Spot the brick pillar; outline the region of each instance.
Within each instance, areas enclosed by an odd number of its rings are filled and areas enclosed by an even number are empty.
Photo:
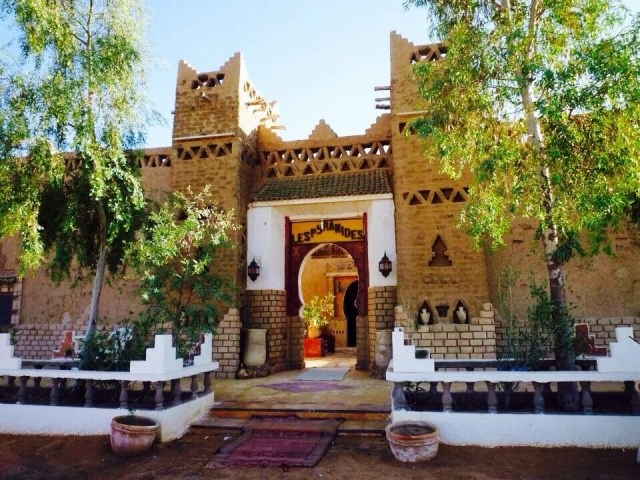
[[[289,340],[289,349],[288,370],[295,370],[304,368],[304,340],[306,331],[305,324],[299,316],[295,316],[293,317],[289,317],[290,333]]]
[[[286,290],[247,290],[247,297],[249,312],[249,328],[262,328],[267,329],[267,363],[268,369],[272,373],[288,369],[292,345],[291,339],[292,332],[290,328],[292,321],[286,314]]]
[[[239,368],[240,358],[240,339],[241,321],[238,308],[230,308],[219,323],[213,338],[213,356],[215,360],[219,362],[220,368],[214,373],[214,377],[224,379],[235,378]]]
[[[368,348],[368,365],[367,369],[375,370],[374,359],[375,361],[376,336],[376,332],[380,330],[393,330],[395,317],[394,308],[397,302],[397,287],[393,286],[388,286],[384,287],[371,287],[368,291],[368,336],[367,340]]]
[[[365,371],[369,370],[369,364],[370,360],[369,351],[369,333],[368,317],[357,316],[356,320],[357,338],[357,342],[356,353],[357,357],[356,364],[356,369]]]

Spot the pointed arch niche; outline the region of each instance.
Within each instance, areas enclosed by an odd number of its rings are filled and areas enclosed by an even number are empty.
[[[427,265],[430,267],[447,267],[452,266],[453,263],[449,257],[446,252],[448,248],[446,244],[439,234],[437,235],[432,245],[431,250],[431,258]]]

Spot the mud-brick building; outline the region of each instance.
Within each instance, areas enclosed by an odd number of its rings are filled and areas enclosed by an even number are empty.
[[[315,295],[335,294],[335,317],[330,324],[336,347],[355,348],[360,370],[373,367],[376,332],[392,328],[397,320],[393,308],[402,304],[412,325],[423,307],[430,318],[412,332],[418,343],[430,347],[435,358],[494,358],[503,343],[504,323],[491,305],[498,306],[498,276],[509,266],[521,273],[512,290],[516,314],[524,316],[530,275],[544,276],[542,252],[534,236],[534,226],[524,221],[514,225],[504,250],[492,254],[474,250],[470,238],[456,227],[458,212],[467,199],[467,184],[444,177],[422,154],[418,137],[406,133],[408,123],[422,112],[416,109],[417,92],[411,77],[412,63],[438,60],[442,56],[437,45],[416,45],[393,32],[390,37],[391,47],[388,109],[362,135],[339,137],[322,119],[306,139],[285,142],[279,137],[275,104],[262,97],[248,75],[241,55],[237,53],[216,71],[200,72],[184,62],[178,67],[172,146],[146,150],[140,166],[148,195],[209,185],[223,207],[235,210],[242,229],[235,233],[236,249],[217,267],[232,277],[237,290],[236,304],[224,312],[215,339],[215,355],[221,364],[220,376],[234,377],[240,367],[242,331],[247,328],[267,328],[267,366],[273,371],[303,367],[305,330],[299,314],[301,305]],[[41,272],[16,278],[16,245],[5,239],[0,256],[0,322],[17,330],[17,354],[28,357],[47,356],[57,345],[62,330],[84,330],[91,289],[53,287]],[[597,344],[606,345],[616,325],[625,324],[640,329],[640,239],[636,230],[613,233],[614,256],[571,261],[567,273],[570,300],[576,316],[589,323]],[[140,307],[129,285],[115,283],[106,287],[100,308],[103,326],[134,315]],[[255,261],[260,273],[250,279],[247,269]],[[390,261],[390,271],[379,268],[382,259]]]

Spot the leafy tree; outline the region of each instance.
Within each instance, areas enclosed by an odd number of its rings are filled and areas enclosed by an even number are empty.
[[[617,0],[405,0],[405,6],[426,7],[434,36],[442,41],[446,49],[445,61],[416,64],[415,71],[424,110],[428,111],[413,124],[416,132],[425,139],[425,155],[452,177],[470,176],[469,200],[462,210],[461,224],[480,244],[500,245],[514,218],[535,219],[539,224],[539,235],[544,246],[553,321],[556,325],[555,353],[558,369],[575,368],[566,296],[563,266],[576,253],[593,253],[608,248],[606,232],[623,224],[639,208],[640,189],[640,17],[632,17]]]
[[[134,228],[144,209],[144,197],[133,156],[125,153],[142,142],[143,47],[141,42],[144,13],[140,0],[0,0],[0,15],[3,20],[12,20],[19,34],[22,63],[18,69],[7,64],[0,66],[0,75],[4,75],[0,88],[0,237],[17,235],[21,242],[21,272],[41,265],[48,250],[55,249],[50,270],[56,280],[71,272],[90,271],[93,275],[92,297],[86,335],[91,337],[98,315],[98,307],[107,267],[114,269],[121,258],[126,244],[132,240]]]
[[[188,189],[184,192],[174,192],[167,202],[150,214],[148,223],[140,232],[139,241],[130,245],[127,257],[142,281],[140,291],[144,302],[148,308],[143,314],[143,323],[155,331],[172,331],[177,349],[181,355],[187,354],[188,346],[193,344],[202,333],[214,331],[218,323],[217,305],[230,301],[231,283],[229,279],[216,273],[215,264],[232,245],[229,233],[239,227],[234,223],[234,211],[224,212],[218,206],[207,186],[197,194]]]

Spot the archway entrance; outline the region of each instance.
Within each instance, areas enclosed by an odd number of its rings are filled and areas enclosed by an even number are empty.
[[[300,222],[287,224],[289,242],[286,246],[286,269],[287,309],[290,316],[299,317],[302,304],[310,300],[313,295],[322,296],[327,293],[331,293],[335,296],[334,309],[334,318],[327,330],[328,342],[323,343],[324,351],[319,353],[328,353],[337,349],[351,347],[357,356],[358,364],[366,364],[367,346],[364,328],[367,311],[368,274],[367,263],[366,217],[354,219],[326,220],[319,222]],[[306,338],[300,338],[301,344],[309,343]],[[306,333],[302,328],[302,336]],[[359,361],[362,355],[364,361]],[[358,338],[362,339],[361,346]]]
[[[329,355],[349,347],[357,347],[357,315],[358,275],[353,258],[346,250],[335,244],[320,244],[305,256],[300,267],[299,284],[299,295],[304,305],[309,302],[315,297],[324,297],[332,294],[333,315],[328,324],[321,329],[321,339],[316,341],[305,339],[304,360],[314,357]],[[352,353],[355,357],[355,348]]]

